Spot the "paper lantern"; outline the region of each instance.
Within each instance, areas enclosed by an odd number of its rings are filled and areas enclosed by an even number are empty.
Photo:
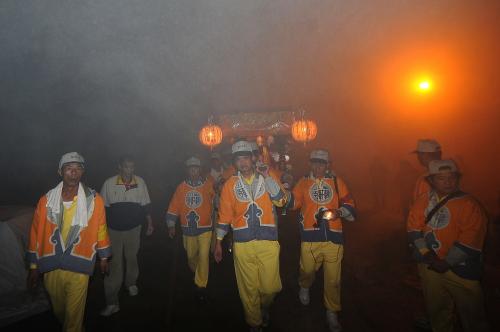
[[[222,130],[219,126],[211,124],[205,126],[200,130],[199,135],[199,139],[202,144],[211,148],[211,149],[222,142]]]
[[[315,121],[302,119],[294,121],[291,128],[291,132],[292,136],[296,141],[300,142],[307,143],[315,139],[317,132],[317,126]]]

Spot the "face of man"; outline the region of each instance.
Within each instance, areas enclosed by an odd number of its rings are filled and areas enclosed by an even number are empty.
[[[427,168],[431,160],[440,160],[441,158],[441,152],[418,152],[417,155],[418,160],[421,165]]]
[[[191,166],[187,168],[187,171],[189,179],[194,180],[198,180],[200,176],[201,172],[201,171],[200,167],[196,166]]]
[[[314,177],[316,178],[320,178],[325,176],[328,164],[326,162],[316,161],[310,161],[310,167]]]
[[[135,168],[135,163],[132,161],[125,161],[120,165],[119,166],[119,170],[120,174],[123,179],[131,179],[134,174]]]
[[[458,174],[454,172],[449,171],[445,172],[431,176],[430,179],[431,184],[435,191],[440,195],[447,195],[452,193],[458,190],[459,178]]]
[[[244,156],[239,156],[235,157],[234,162],[237,169],[239,171],[244,174],[248,174],[252,170],[253,162],[253,157],[250,155],[242,155]]]
[[[60,172],[59,172],[62,178],[64,186],[78,186],[82,176],[83,176],[84,170],[83,165],[79,163],[66,163],[68,164],[64,164]]]

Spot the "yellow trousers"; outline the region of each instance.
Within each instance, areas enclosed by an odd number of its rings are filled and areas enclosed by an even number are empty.
[[[54,314],[63,326],[63,331],[68,332],[77,332],[84,331],[83,326],[83,322],[88,284],[89,276],[85,274],[58,269],[44,274],[44,284],[50,298],[52,305]]]
[[[301,242],[300,266],[299,285],[304,288],[310,288],[314,281],[316,271],[323,265],[324,277],[324,304],[327,309],[333,311],[341,311],[340,291],[341,283],[341,263],[343,256],[343,246],[329,241],[327,242]]]
[[[276,293],[280,291],[282,287],[279,272],[279,258],[280,246],[278,241],[254,240],[247,242],[234,242],[233,246],[234,252],[234,264],[238,288],[244,311],[246,322],[251,326],[260,326],[262,323],[262,307],[266,310],[270,307]]]
[[[212,231],[201,234],[197,236],[183,236],[183,244],[187,254],[189,268],[195,273],[194,282],[197,287],[206,288],[208,282],[209,270],[209,261],[210,247],[212,239]]]
[[[464,332],[476,332],[489,331],[485,313],[483,295],[479,281],[461,278],[452,271],[448,271],[442,274],[427,269],[425,263],[419,269],[419,273],[422,279],[422,283],[427,312],[434,332],[452,332],[454,329],[453,313],[455,308],[458,313]]]

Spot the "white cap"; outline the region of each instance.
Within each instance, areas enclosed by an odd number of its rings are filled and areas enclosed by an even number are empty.
[[[63,164],[72,163],[79,163],[83,166],[85,162],[84,158],[79,153],[75,152],[71,152],[64,154],[61,158],[59,162],[59,170],[62,170],[62,167],[65,165]]]
[[[253,142],[249,142],[251,146],[252,150],[252,151],[256,151],[259,150],[258,144],[256,142],[252,141]]]
[[[200,159],[199,159],[195,157],[190,157],[185,163],[186,166],[189,167],[194,166],[201,167],[201,163]]]
[[[259,145],[258,147],[257,142],[250,142],[250,144],[252,147],[252,151],[258,151],[259,149]]]
[[[441,147],[439,143],[436,140],[432,139],[419,139],[417,143],[417,147],[414,153],[420,153],[418,152],[425,153],[441,152]]]
[[[328,151],[319,149],[321,150],[313,150],[310,154],[310,160],[317,159],[315,160],[320,160],[328,163],[329,161],[329,155]]]
[[[232,154],[243,153],[245,154],[246,153],[252,154],[252,146],[250,142],[241,140],[243,141],[238,141],[232,145]]]
[[[456,164],[453,160],[449,159],[447,160],[436,160],[430,161],[429,166],[429,173],[430,175],[434,175],[447,172],[458,172],[458,168]]]

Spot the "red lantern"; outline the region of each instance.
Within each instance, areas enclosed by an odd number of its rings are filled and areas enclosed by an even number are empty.
[[[211,149],[222,142],[222,130],[219,126],[211,124],[205,126],[200,130],[199,135],[199,139],[202,144],[211,148]]]
[[[294,121],[291,128],[291,132],[292,136],[296,141],[300,142],[307,143],[315,139],[317,132],[317,126],[315,121],[302,119]]]

